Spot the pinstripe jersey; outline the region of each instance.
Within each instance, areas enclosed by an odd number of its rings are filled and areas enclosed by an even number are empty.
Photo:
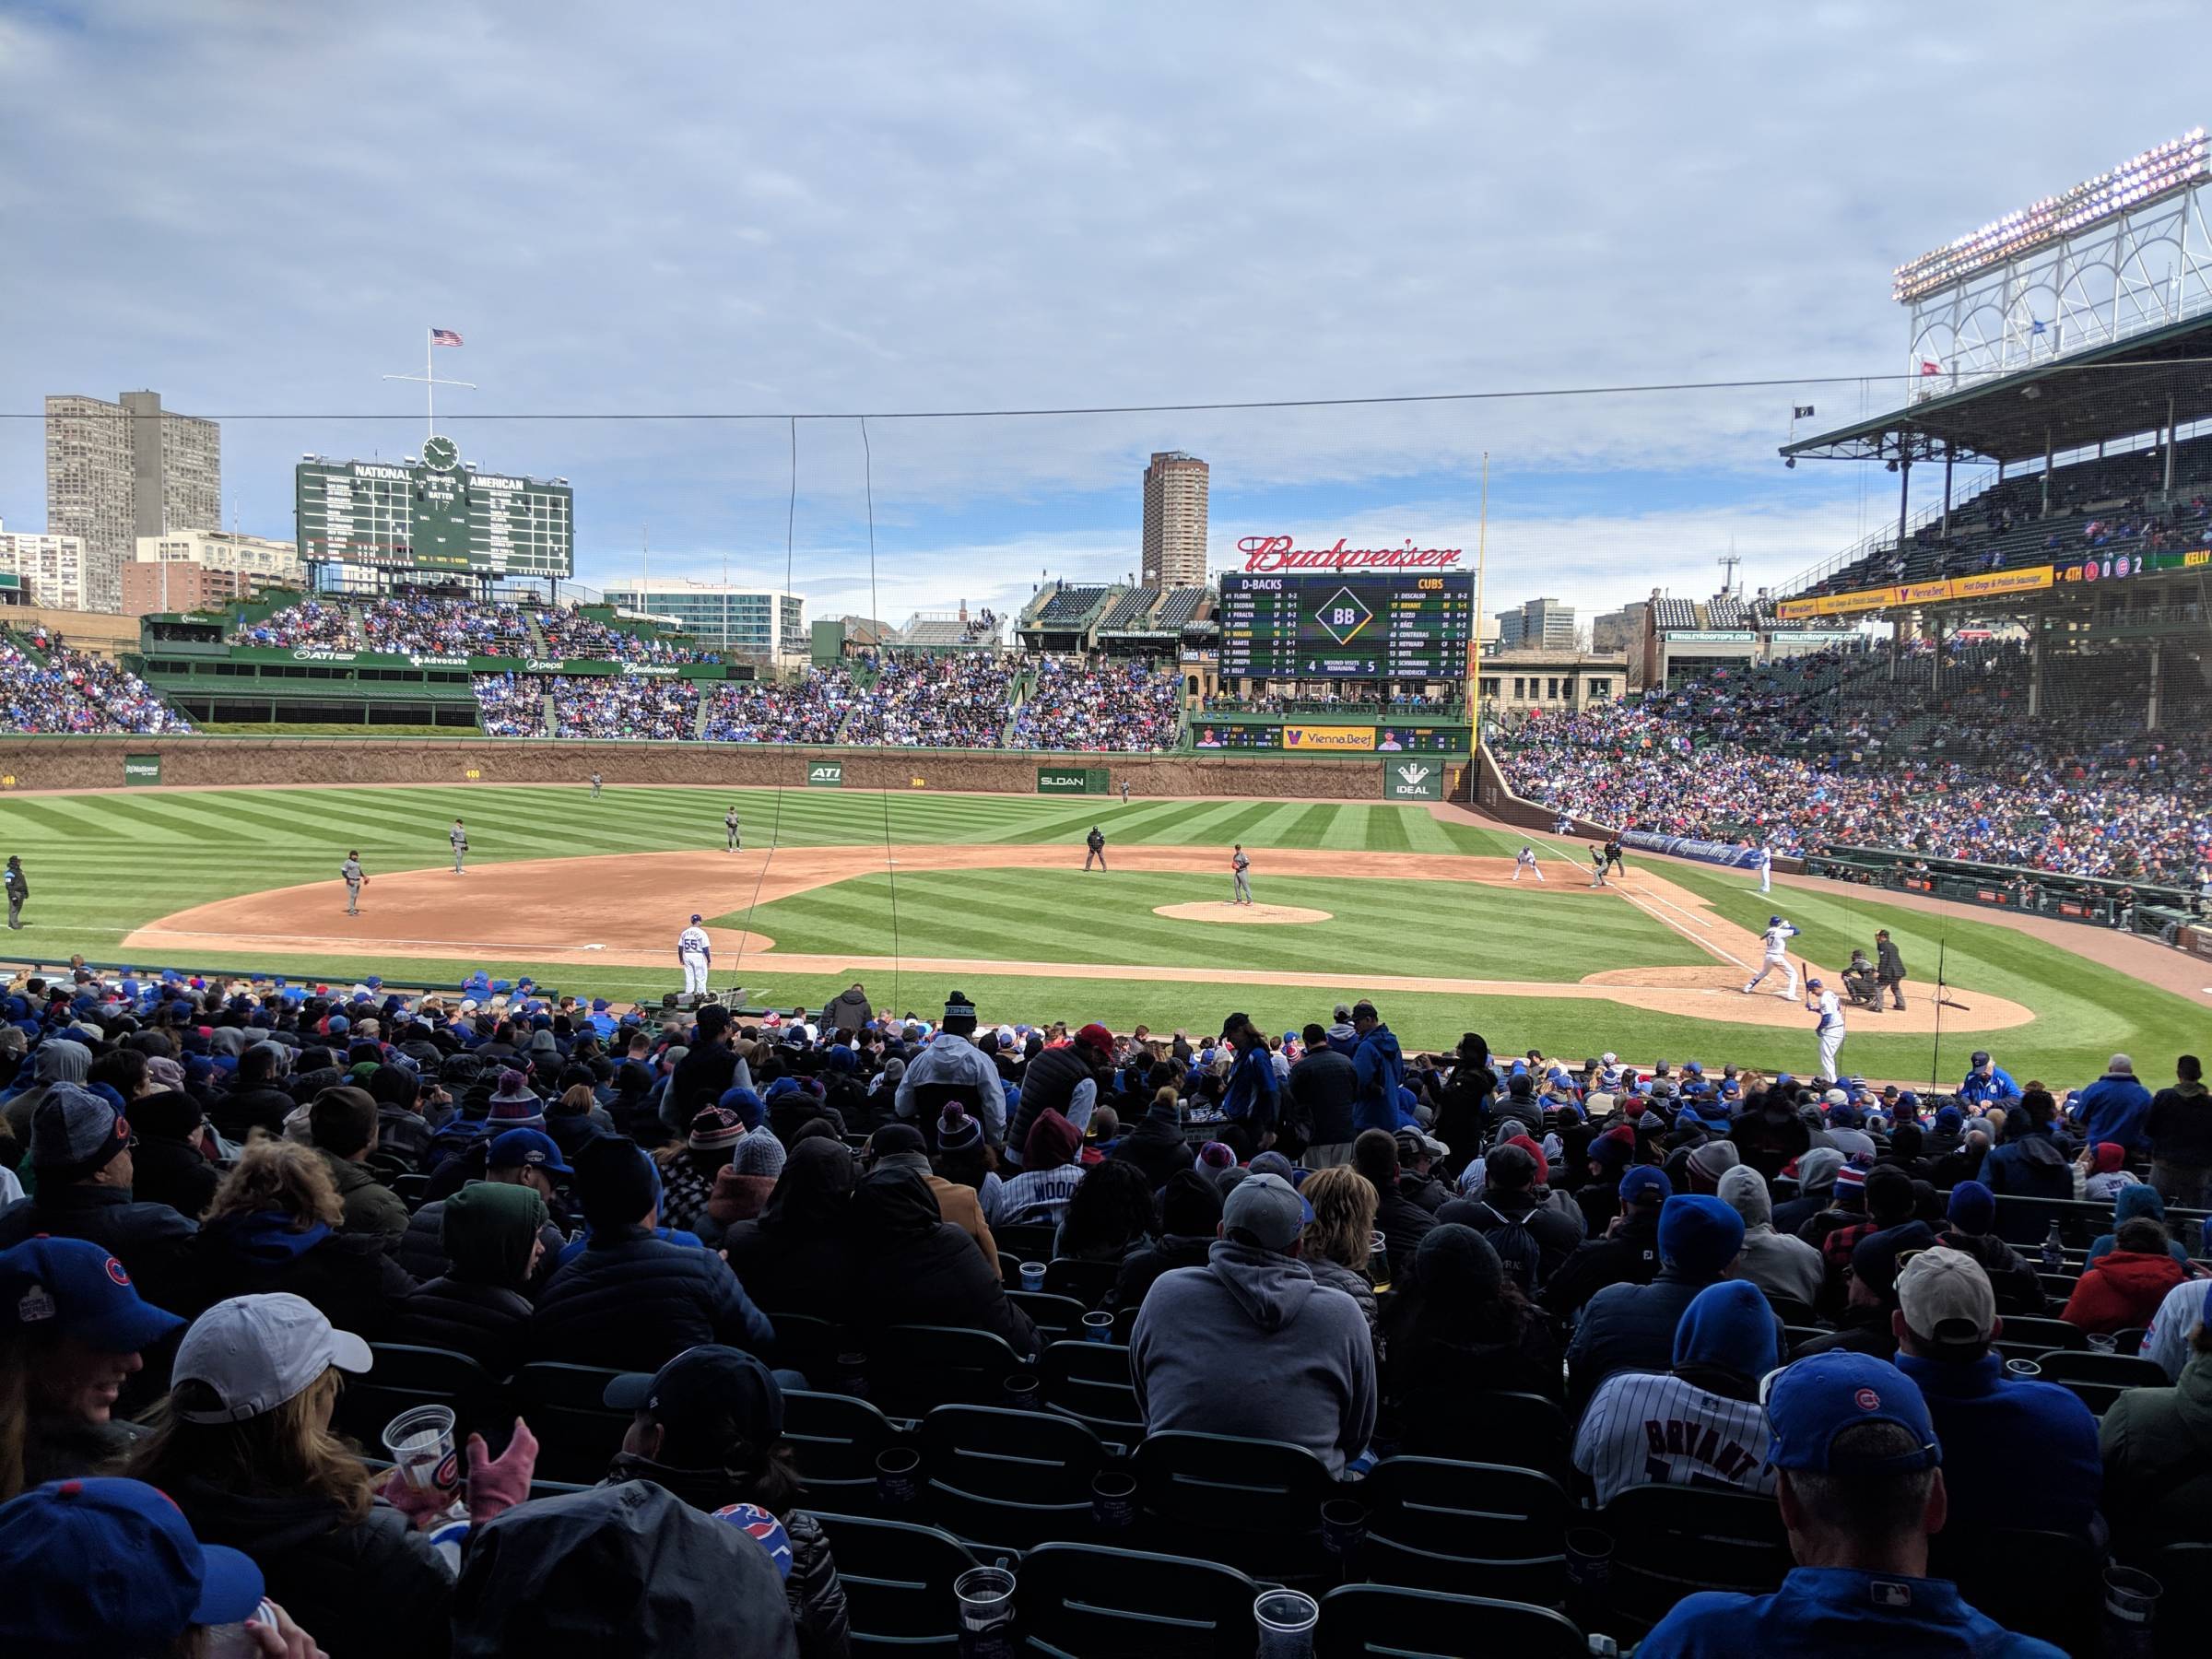
[[[1771,1434],[1761,1406],[1713,1394],[1675,1375],[1630,1372],[1608,1377],[1598,1388],[1581,1420],[1572,1456],[1575,1466],[1592,1478],[1600,1507],[1627,1487],[1641,1484],[1695,1485],[1763,1495],[1776,1490],[1778,1472],[1765,1461]]]

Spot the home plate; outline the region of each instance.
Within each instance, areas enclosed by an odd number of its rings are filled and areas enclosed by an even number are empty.
[[[1155,907],[1154,913],[1172,919],[1253,924],[1269,924],[1315,923],[1333,919],[1331,912],[1309,908],[1267,904],[1235,904],[1228,902],[1193,902]]]

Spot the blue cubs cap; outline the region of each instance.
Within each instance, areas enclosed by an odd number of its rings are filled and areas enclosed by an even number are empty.
[[[1940,1465],[1941,1448],[1918,1386],[1896,1366],[1869,1355],[1831,1350],[1803,1359],[1768,1375],[1760,1389],[1771,1432],[1769,1461],[1778,1468],[1820,1472],[1916,1471]],[[1844,1430],[1866,1422],[1890,1422],[1901,1427],[1914,1439],[1916,1450],[1889,1459],[1831,1458],[1832,1442]]]
[[[487,1166],[490,1169],[503,1169],[527,1166],[540,1168],[555,1173],[572,1174],[572,1170],[566,1163],[557,1144],[542,1131],[526,1127],[503,1131],[491,1141],[488,1153]]]
[[[1623,1205],[1644,1204],[1656,1200],[1662,1202],[1674,1195],[1671,1182],[1664,1171],[1653,1166],[1640,1166],[1630,1169],[1623,1176],[1618,1185],[1618,1195]]]
[[[65,1335],[103,1354],[138,1353],[184,1326],[187,1321],[142,1300],[120,1261],[100,1245],[82,1240],[40,1236],[0,1253],[0,1333],[42,1329]]]
[[[262,1572],[239,1550],[199,1543],[181,1510],[160,1491],[141,1482],[117,1478],[87,1478],[47,1483],[0,1505],[0,1580],[18,1588],[0,1601],[0,1650],[35,1659],[48,1655],[166,1651],[189,1627],[239,1624],[256,1613],[265,1591]]]

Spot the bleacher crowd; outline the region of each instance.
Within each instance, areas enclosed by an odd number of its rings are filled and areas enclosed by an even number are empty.
[[[2212,1100],[2191,1056],[2156,1094],[2124,1056],[2070,1091],[2017,1082],[1987,1053],[1943,1097],[1709,1065],[1514,1056],[1469,1033],[1450,1053],[1410,1055],[1367,1002],[1277,1034],[1236,1014],[1196,1033],[992,1021],[956,991],[934,1018],[878,1011],[857,983],[816,1014],[629,1006],[472,979],[460,995],[78,971],[0,990],[0,1648],[11,1653],[205,1652],[191,1632],[254,1621],[241,1651],[371,1654],[539,1651],[840,1654],[888,1641],[954,1641],[956,1575],[1003,1557],[1029,1636],[1061,1652],[1122,1652],[1147,1623],[1215,1607],[1225,1650],[1250,1650],[1257,1584],[1320,1590],[1324,1652],[1357,1638],[1392,1651],[1582,1653],[1582,1630],[1643,1638],[1642,1653],[2053,1652],[2095,1644],[2109,1562],[2163,1575],[2162,1619],[2201,1629],[2203,1540],[2212,1536],[2212,1363],[2200,1210],[2212,1182]]]
[[[0,630],[0,722],[15,732],[52,735],[128,734],[153,735],[191,732],[191,722],[171,708],[135,676],[101,659],[63,645],[41,629],[32,629],[20,640]]]
[[[1147,665],[1088,669],[1047,657],[1036,663],[1029,693],[1014,715],[1013,746],[1038,749],[1165,753],[1174,747],[1179,736],[1182,699],[1182,677],[1171,667],[1163,673]]]

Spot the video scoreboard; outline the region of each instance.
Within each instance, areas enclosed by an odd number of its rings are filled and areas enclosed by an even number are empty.
[[[463,465],[453,440],[441,435],[427,440],[420,458],[395,463],[306,459],[296,467],[296,531],[302,560],[485,576],[570,577],[573,571],[573,495],[568,484],[480,471]]]
[[[1227,573],[1219,577],[1220,674],[1225,677],[1298,678],[1331,677],[1403,679],[1460,679],[1465,677],[1467,653],[1474,638],[1473,574],[1460,571],[1419,574],[1335,576]]]

